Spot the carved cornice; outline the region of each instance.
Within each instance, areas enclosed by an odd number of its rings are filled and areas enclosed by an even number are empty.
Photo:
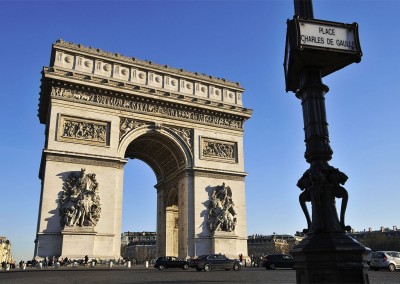
[[[76,86],[75,88],[56,86],[51,86],[50,92],[50,96],[58,99],[62,99],[81,103],[111,108],[156,116],[166,118],[175,119],[188,122],[197,123],[238,130],[243,130],[244,117],[235,116],[217,112],[212,112],[200,109],[194,107],[190,108],[177,104],[171,104],[154,100],[141,98],[137,96],[125,96],[120,93],[116,93],[102,92],[93,88],[87,89]],[[40,120],[45,122],[44,117]],[[46,113],[40,113],[41,116]]]
[[[77,153],[59,152],[55,152],[47,150],[44,150],[43,154],[43,158],[47,161],[52,161],[69,163],[78,164],[89,165],[114,168],[121,169],[123,168],[127,161],[123,159],[119,159],[107,158],[98,156],[91,156]]]
[[[191,170],[188,170],[193,172],[194,177],[204,177],[218,179],[224,180],[245,181],[245,177],[248,173],[238,172],[229,172],[215,171],[208,169],[195,169]]]
[[[94,56],[99,56],[108,58],[111,60],[124,62],[131,65],[131,64],[147,68],[156,69],[160,71],[172,74],[179,76],[185,76],[190,77],[195,79],[199,79],[203,80],[217,84],[229,86],[237,88],[241,88],[240,83],[238,82],[231,82],[223,78],[214,77],[206,74],[202,74],[197,72],[192,72],[181,69],[175,68],[165,65],[156,64],[151,61],[143,60],[133,57],[129,57],[116,53],[108,52],[98,48],[87,47],[81,44],[77,44],[69,42],[59,39],[53,45],[54,48],[66,48],[74,51],[79,52],[90,54]]]
[[[42,74],[42,81],[39,102],[39,116],[41,123],[45,123],[44,120],[46,116],[45,114],[48,104],[48,95],[54,85],[65,87],[65,86],[89,90],[111,94],[117,94],[123,96],[140,96],[141,98],[161,101],[168,104],[180,105],[185,108],[199,108],[211,113],[221,113],[225,116],[230,116],[238,118],[244,121],[250,118],[253,110],[236,105],[227,104],[224,102],[202,97],[195,97],[170,90],[159,90],[155,87],[149,86],[144,87],[134,82],[123,82],[113,79],[105,79],[100,76],[83,74],[78,72],[73,72],[60,68],[50,67],[44,67]]]

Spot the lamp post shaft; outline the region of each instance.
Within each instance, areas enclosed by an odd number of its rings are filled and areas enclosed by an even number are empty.
[[[333,152],[330,145],[325,105],[325,95],[329,89],[322,82],[321,70],[312,66],[306,66],[299,74],[300,81],[296,97],[300,99],[302,105],[306,148],[305,157],[310,166],[296,184],[302,191],[299,197],[300,204],[307,221],[307,228],[303,230],[307,235],[291,252],[295,258],[296,279],[297,283],[368,283],[368,277],[363,265],[363,259],[367,251],[363,246],[346,235],[346,230],[350,230],[350,227],[345,225],[345,214],[348,198],[347,190],[343,186],[347,180],[347,176],[336,168],[329,165]],[[314,18],[312,0],[294,0],[295,14],[300,17],[309,18]],[[337,197],[342,199],[339,217],[335,203]],[[305,202],[311,202],[312,211],[311,217]]]

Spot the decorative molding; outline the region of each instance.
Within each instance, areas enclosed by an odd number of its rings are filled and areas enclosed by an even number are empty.
[[[191,152],[193,148],[193,129],[186,128],[173,126],[167,125],[169,126],[165,126],[170,129],[182,139],[190,150]]]
[[[211,138],[200,137],[200,159],[210,160],[214,160],[222,162],[238,163],[237,146],[237,142],[219,140]]]
[[[214,77],[209,75],[200,73],[187,71],[182,69],[174,68],[167,65],[156,64],[151,61],[143,60],[133,57],[129,57],[116,53],[108,52],[98,48],[87,47],[81,44],[77,44],[69,42],[60,39],[52,46],[55,48],[61,47],[65,48],[83,52],[88,53],[94,56],[99,56],[106,57],[112,60],[125,62],[130,65],[138,65],[142,67],[153,69],[157,69],[163,72],[170,74],[174,74],[180,76],[186,76],[214,83],[232,87],[242,89],[239,82],[231,82],[223,78]],[[68,63],[72,64],[73,60],[72,55],[67,54],[64,60]],[[108,72],[111,71],[111,66],[108,64],[104,64],[103,69]],[[92,66],[86,66],[92,62],[88,61],[85,61],[85,66],[88,67]],[[110,70],[106,70],[107,67]]]
[[[181,107],[178,104],[173,107],[162,105],[155,101],[145,100],[135,97],[114,96],[79,90],[55,86],[52,86],[51,91],[51,96],[95,105],[107,106],[112,108],[126,110],[138,113],[142,113],[156,116],[169,118],[221,127],[227,127],[233,129],[243,129],[243,119],[238,119],[229,118],[225,115],[216,113],[212,115],[206,113],[200,110]]]
[[[195,177],[203,177],[217,179],[224,180],[243,181],[244,183],[245,179],[245,175],[243,174],[233,174],[223,173],[219,173],[208,171],[198,171],[194,170],[193,172]]]
[[[129,118],[121,117],[120,118],[120,128],[119,139],[120,141],[130,132],[144,125],[150,125],[150,123],[137,120]]]
[[[60,114],[59,119],[57,135],[57,141],[80,143],[85,144],[89,144],[97,146],[109,146],[110,122],[88,119],[80,117],[76,117]]]
[[[126,161],[108,160],[100,158],[92,157],[75,156],[66,154],[50,153],[44,152],[46,161],[49,161],[60,162],[78,164],[85,165],[89,165],[105,167],[109,167],[113,168],[122,169],[126,163]]]

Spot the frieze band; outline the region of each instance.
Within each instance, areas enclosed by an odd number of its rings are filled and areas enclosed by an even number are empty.
[[[235,142],[225,141],[208,138],[201,137],[201,152],[200,159],[207,159],[220,160],[224,162],[232,162],[237,163],[237,143]]]
[[[198,123],[203,123],[227,127],[235,129],[243,129],[243,120],[236,120],[215,115],[211,115],[205,114],[191,110],[183,110],[160,105],[153,103],[136,100],[133,98],[120,98],[83,91],[52,86],[51,97],[61,97],[81,101],[83,101],[95,104],[106,105],[117,108],[129,110],[141,113],[149,113],[149,114],[195,122]]]
[[[59,119],[59,123],[58,140],[62,141],[83,143],[87,144],[91,144],[101,146],[109,146],[109,132],[110,124],[109,122],[99,121],[88,119],[69,116],[64,115],[60,115]]]

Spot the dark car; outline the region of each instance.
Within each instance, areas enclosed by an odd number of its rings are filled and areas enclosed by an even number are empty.
[[[189,268],[189,262],[183,259],[172,256],[165,256],[163,257],[159,257],[156,261],[154,267],[160,269],[158,270],[162,270],[166,268],[180,268],[185,269],[185,270]]]
[[[242,265],[243,264],[239,261],[240,260],[227,258],[225,255],[219,254],[210,254],[206,255],[203,255],[191,260],[190,265],[192,267],[196,268],[197,271],[210,271],[213,269],[223,269],[228,270],[232,269],[236,271],[240,270]]]
[[[292,268],[293,270],[294,264],[294,260],[292,256],[285,254],[270,254],[265,256],[264,255],[262,266],[266,268],[266,269],[273,270],[276,268]]]

